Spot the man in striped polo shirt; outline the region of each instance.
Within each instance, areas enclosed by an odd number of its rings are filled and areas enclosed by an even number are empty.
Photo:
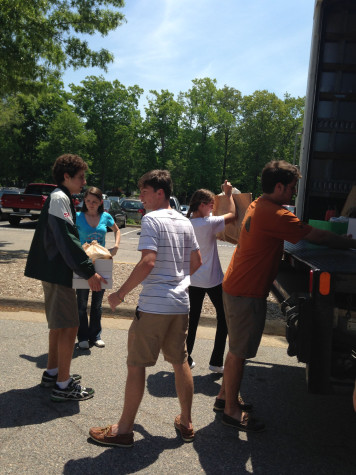
[[[91,428],[89,432],[91,438],[102,444],[129,447],[133,445],[133,425],[144,392],[145,382],[145,367],[154,366],[161,350],[166,361],[170,362],[174,369],[177,393],[182,412],[175,418],[174,425],[184,441],[189,442],[195,440],[191,417],[191,410],[193,394],[193,380],[187,360],[186,341],[188,325],[189,299],[187,290],[190,283],[190,276],[201,266],[201,258],[198,244],[190,221],[181,214],[170,208],[169,200],[172,193],[172,181],[168,170],[154,170],[143,175],[139,181],[140,197],[146,210],[153,210],[142,218],[140,239],[138,248],[142,253],[141,259],[120,289],[109,296],[109,302],[112,309],[124,301],[125,296],[134,288],[142,282],[142,286],[135,318],[130,328],[128,336],[128,371],[123,412],[118,423],[104,428]]]

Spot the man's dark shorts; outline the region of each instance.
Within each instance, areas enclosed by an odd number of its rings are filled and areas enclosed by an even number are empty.
[[[79,317],[75,290],[71,288],[57,284],[50,283],[42,281],[45,299],[45,311],[49,329],[73,328],[79,326]]]
[[[255,357],[260,344],[265,324],[267,304],[266,306],[266,299],[235,296],[223,292],[223,299],[226,321],[228,329],[229,341],[229,351],[233,354],[241,358],[247,359]]]

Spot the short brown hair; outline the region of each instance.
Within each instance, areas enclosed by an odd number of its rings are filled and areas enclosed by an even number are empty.
[[[70,177],[74,177],[78,172],[84,170],[85,172],[88,168],[88,165],[80,156],[72,154],[63,154],[57,158],[54,164],[52,169],[53,177],[57,185],[61,185],[64,181],[64,173],[68,173]]]
[[[168,170],[153,170],[146,173],[140,178],[138,182],[138,186],[140,189],[146,186],[150,186],[156,191],[163,189],[166,199],[169,200],[173,190],[173,185],[170,173]]]
[[[281,183],[285,186],[291,183],[295,179],[301,178],[300,172],[296,166],[289,163],[283,160],[275,160],[267,163],[262,171],[261,179],[261,183],[263,192],[268,194],[274,192],[275,187],[277,183]]]

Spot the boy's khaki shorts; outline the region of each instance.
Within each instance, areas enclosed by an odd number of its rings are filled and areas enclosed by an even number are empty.
[[[143,367],[154,366],[158,358],[161,349],[165,360],[173,364],[183,364],[187,359],[186,340],[188,329],[188,314],[175,314],[173,315],[148,313],[137,311],[128,333],[128,351],[127,364],[131,366],[138,366]]]

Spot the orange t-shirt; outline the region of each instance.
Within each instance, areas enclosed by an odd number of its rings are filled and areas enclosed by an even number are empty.
[[[282,257],[284,240],[295,243],[302,239],[312,230],[311,226],[300,221],[295,215],[279,205],[264,198],[259,198],[252,203],[247,210],[243,221],[238,245],[235,250],[223,281],[223,290],[230,295],[260,298],[266,298],[278,271],[280,261]]]

